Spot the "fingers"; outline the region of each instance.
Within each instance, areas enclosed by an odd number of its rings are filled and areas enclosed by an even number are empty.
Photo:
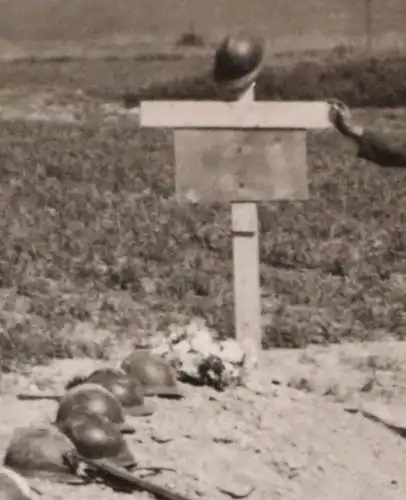
[[[332,108],[336,109],[340,111],[346,111],[349,109],[347,105],[342,101],[338,99],[332,98],[333,99],[328,99],[327,102],[330,106],[330,108]]]
[[[331,120],[332,119],[338,119],[351,120],[351,111],[349,107],[343,102],[337,99],[332,99],[327,102],[330,106],[329,115]]]
[[[330,122],[332,122],[333,125],[336,125],[338,121],[342,119],[342,113],[340,109],[334,104],[333,103],[330,107],[328,114],[328,115]]]
[[[351,111],[345,103],[338,99],[333,98],[327,101],[330,107],[329,112],[329,120],[335,127],[341,129],[350,127],[351,117]]]
[[[330,107],[328,115],[329,119],[332,124],[339,132],[348,137],[351,137],[355,139],[360,137],[363,133],[363,128],[355,123],[352,118],[350,108],[343,102],[338,99],[330,99],[327,101]]]

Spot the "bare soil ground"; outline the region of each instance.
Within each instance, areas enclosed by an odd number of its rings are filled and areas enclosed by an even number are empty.
[[[366,498],[389,500],[402,497],[406,487],[403,469],[406,458],[406,441],[379,424],[344,411],[344,405],[365,401],[392,402],[404,401],[406,384],[406,342],[381,342],[327,347],[312,347],[302,350],[275,350],[264,353],[257,391],[239,388],[220,393],[207,388],[183,386],[186,396],[184,400],[176,401],[154,399],[157,409],[153,417],[132,419],[137,434],[126,438],[140,466],[161,466],[175,469],[147,479],[168,486],[193,499],[201,497],[217,499],[235,498],[300,500],[307,497],[316,500],[362,500]],[[61,389],[68,379],[79,372],[85,374],[96,367],[116,364],[125,353],[117,349],[111,360],[102,362],[84,358],[72,360],[56,361],[45,367],[35,367],[29,372],[3,376],[3,390],[0,400],[1,425],[0,449],[4,451],[11,433],[16,427],[52,421],[57,403],[46,401],[27,402],[16,400],[16,393],[34,381],[48,389]],[[99,485],[74,487],[50,484],[34,480],[32,484],[49,500],[78,498],[105,499],[118,498],[119,494]]]
[[[29,89],[22,87],[0,89],[0,120],[15,120],[45,122],[64,124],[78,124],[91,122],[108,123],[113,123],[118,120],[122,121],[127,119],[136,124],[138,123],[138,108],[126,110],[121,102],[108,102],[104,99],[90,98],[82,90],[53,89],[45,88]]]

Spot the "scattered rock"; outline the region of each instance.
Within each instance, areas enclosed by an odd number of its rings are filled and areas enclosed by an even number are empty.
[[[374,377],[370,377],[365,383],[365,384],[361,386],[360,391],[361,392],[368,392],[372,391],[372,390],[376,384],[376,380]]]
[[[199,373],[200,357],[195,354],[189,354],[182,360],[180,360],[180,376],[181,380],[186,380],[184,381],[192,380],[200,383],[200,371]]]
[[[328,385],[325,389],[323,393],[324,396],[337,396],[341,394],[342,392],[340,385],[338,383],[335,383]]]
[[[211,335],[208,331],[203,331],[196,333],[194,337],[190,341],[190,348],[197,353],[201,354],[202,356],[219,355],[220,351],[219,347],[214,341]]]
[[[232,498],[237,499],[245,498],[251,495],[255,489],[255,487],[245,481],[234,478],[233,479],[229,478],[225,484],[217,484],[217,488],[220,492],[229,496]]]
[[[191,349],[191,345],[188,340],[184,340],[176,344],[174,344],[173,349],[174,353],[180,357],[182,359],[189,353]],[[170,348],[169,344],[168,347]]]
[[[152,434],[151,435],[151,439],[156,442],[162,444],[168,443],[169,442],[173,440],[173,438],[165,434],[154,430]]]
[[[195,491],[195,494],[199,497],[205,497],[207,493],[206,492],[203,488],[197,487],[196,487],[194,491]]]
[[[244,360],[244,353],[243,351],[237,342],[231,339],[227,339],[221,343],[221,357],[224,361],[232,364],[241,365]]]
[[[265,395],[267,391],[262,382],[257,372],[257,370],[256,370],[246,375],[242,384],[244,388],[245,388],[255,395],[260,396]]]
[[[298,390],[310,393],[315,391],[315,382],[306,377],[302,376],[294,376],[288,381],[287,386]]]
[[[234,440],[231,436],[221,435],[223,436],[217,435],[213,435],[212,438],[213,442],[216,443],[226,444],[230,444],[234,442]]]
[[[206,385],[220,391],[228,387],[235,387],[241,382],[245,359],[244,352],[236,341],[232,339],[218,341],[216,332],[206,326],[204,319],[194,318],[189,324],[183,327],[179,326],[171,326],[167,335],[160,334],[151,339],[151,349],[157,354],[171,361],[178,373],[179,379],[187,383],[198,385]]]

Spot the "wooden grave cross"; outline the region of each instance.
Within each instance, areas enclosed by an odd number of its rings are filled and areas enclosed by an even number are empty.
[[[307,131],[332,127],[329,118],[329,103],[320,101],[255,101],[252,93],[237,101],[229,102],[205,101],[143,101],[140,106],[140,127],[174,129],[174,147],[176,170],[176,197],[179,202],[205,203],[210,202],[232,203],[232,221],[235,325],[236,338],[254,367],[257,363],[261,349],[261,295],[260,291],[258,202],[288,200],[305,200],[309,199],[307,172]]]

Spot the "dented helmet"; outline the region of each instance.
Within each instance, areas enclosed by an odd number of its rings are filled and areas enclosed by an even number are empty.
[[[136,465],[135,459],[128,447],[127,443],[118,428],[112,424],[110,420],[101,415],[86,412],[75,409],[64,421],[61,425],[61,431],[72,441],[79,456],[92,461],[96,463],[99,461],[107,461],[124,468],[130,468]]]
[[[75,475],[76,471],[72,464],[66,461],[67,454],[74,451],[74,447],[70,440],[62,433],[54,427],[26,427],[15,430],[12,436],[4,457],[4,465],[13,470],[22,476],[27,477],[44,478],[50,481],[54,482],[74,484],[79,484],[83,481]]]
[[[147,349],[137,349],[125,358],[122,362],[120,366],[129,376],[137,381],[142,385],[145,396],[154,396],[175,398],[179,398],[183,397],[178,385],[175,371],[169,363]]]
[[[100,385],[86,382],[69,389],[61,399],[57,412],[55,423],[59,428],[72,412],[83,412],[92,413],[106,417],[109,421],[113,423],[120,432],[130,433],[134,433],[134,428],[125,421],[124,410],[117,398],[109,391]]]
[[[90,374],[86,381],[88,383],[98,384],[111,392],[118,400],[127,414],[134,416],[151,416],[154,412],[154,408],[151,404],[147,404],[144,400],[144,392],[140,383],[134,379],[129,377],[123,370],[107,368],[97,370]]]
[[[223,88],[238,91],[246,89],[255,81],[258,76],[263,64],[264,52],[264,46],[263,41],[258,38],[247,35],[240,34],[235,36],[229,36],[224,39],[216,51],[214,59],[213,78],[215,83]]]
[[[14,471],[6,467],[0,467],[0,500],[32,500],[33,498],[32,492],[28,484],[24,478]]]

